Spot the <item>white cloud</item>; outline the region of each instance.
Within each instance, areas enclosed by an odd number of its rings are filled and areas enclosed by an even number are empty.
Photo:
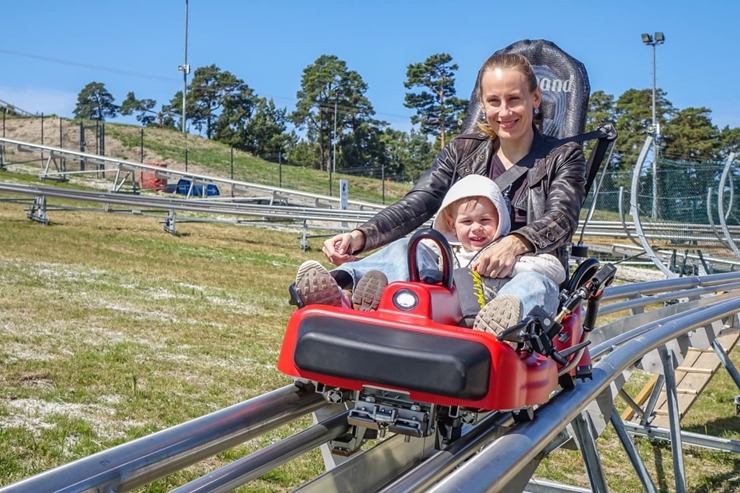
[[[55,115],[70,117],[74,109],[76,102],[77,94],[52,89],[38,88],[16,88],[0,86],[0,100],[10,104],[22,110],[32,113],[42,113],[46,115],[57,114]]]

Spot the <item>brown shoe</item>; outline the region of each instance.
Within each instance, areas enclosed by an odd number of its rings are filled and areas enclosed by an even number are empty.
[[[516,296],[504,294],[494,298],[483,307],[476,317],[473,326],[474,330],[479,330],[488,332],[497,335],[507,328],[511,327],[521,321],[522,307],[521,302]]]
[[[387,277],[383,272],[376,270],[371,270],[366,273],[358,282],[352,294],[352,302],[355,309],[361,311],[373,311],[377,309],[383,292],[388,283]]]
[[[307,260],[298,269],[295,282],[295,290],[304,305],[320,304],[334,306],[342,306],[342,299],[343,295],[339,286],[327,269],[322,266],[319,262],[312,260]]]

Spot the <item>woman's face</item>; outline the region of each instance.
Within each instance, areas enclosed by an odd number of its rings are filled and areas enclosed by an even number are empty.
[[[505,70],[498,68],[485,71],[481,80],[481,88],[482,108],[488,123],[502,141],[516,142],[532,134],[533,109],[539,107],[541,102],[541,94],[538,87],[534,92],[530,91],[526,77],[518,70]]]

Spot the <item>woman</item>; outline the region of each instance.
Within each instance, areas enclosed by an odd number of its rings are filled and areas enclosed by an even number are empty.
[[[486,60],[478,74],[476,92],[484,119],[479,124],[480,133],[459,135],[437,155],[431,167],[402,199],[383,210],[357,229],[334,236],[324,243],[323,251],[330,262],[339,266],[331,274],[312,269],[310,275],[298,276],[296,287],[308,295],[317,288],[327,286],[336,291],[334,279],[343,287],[353,287],[369,270],[380,268],[392,280],[402,279],[406,273],[404,236],[426,222],[437,211],[450,186],[465,175],[478,174],[495,179],[525,157],[535,158],[530,170],[506,191],[511,204],[511,232],[483,250],[470,266],[481,274],[493,278],[509,278],[518,257],[527,253],[553,253],[567,270],[567,246],[576,228],[585,187],[585,161],[581,147],[576,143],[556,144],[556,139],[543,135],[535,126],[542,98],[532,66],[523,55],[497,52]],[[555,283],[537,272],[513,277],[479,315],[475,326],[496,332],[516,322],[537,304],[551,314],[557,309],[559,288]],[[358,261],[355,254],[394,243],[374,255]],[[300,287],[301,278],[312,279]],[[423,268],[428,260],[420,260],[419,266]]]

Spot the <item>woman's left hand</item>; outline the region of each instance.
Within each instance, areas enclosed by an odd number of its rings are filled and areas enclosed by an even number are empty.
[[[471,268],[484,276],[494,278],[502,278],[511,277],[514,266],[519,256],[530,251],[529,246],[525,240],[516,234],[511,234],[504,237],[499,241],[484,249],[471,264]]]

